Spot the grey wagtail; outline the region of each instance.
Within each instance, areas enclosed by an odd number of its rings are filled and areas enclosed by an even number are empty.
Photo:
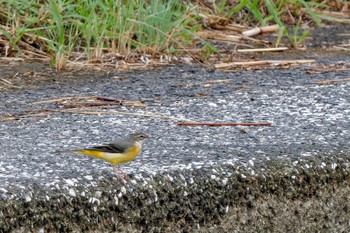
[[[124,139],[106,144],[91,147],[83,149],[69,150],[69,152],[75,152],[87,155],[101,159],[106,161],[114,165],[112,169],[116,169],[116,165],[121,163],[125,163],[130,161],[134,159],[140,154],[143,142],[150,137],[143,133],[135,133]]]

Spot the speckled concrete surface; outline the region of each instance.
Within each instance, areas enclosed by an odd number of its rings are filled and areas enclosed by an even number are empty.
[[[295,69],[271,69],[249,72],[227,73],[196,66],[170,67],[158,70],[124,74],[127,78],[119,79],[112,78],[117,74],[66,81],[60,80],[34,88],[0,92],[1,103],[0,110],[5,115],[41,112],[45,109],[58,110],[54,103],[40,101],[71,96],[100,96],[128,100],[144,100],[146,108],[135,108],[122,106],[88,109],[102,114],[47,113],[30,120],[0,121],[0,181],[0,229],[5,232],[10,231],[26,232],[30,230],[44,232],[93,231],[140,232],[184,232],[188,231],[209,232],[259,231],[270,232],[304,232],[308,230],[330,231],[349,230],[349,188],[350,130],[349,118],[350,110],[350,82],[339,82],[328,85],[318,85],[315,81],[349,78],[349,71],[341,71],[324,74],[308,74],[308,64]],[[117,179],[109,164],[86,156],[60,152],[67,149],[73,149],[110,141],[135,131],[144,131],[152,137],[145,143],[143,153],[134,162],[121,166],[132,176],[128,182]],[[190,120],[210,122],[271,122],[272,127],[179,127],[175,123],[182,120]],[[344,56],[331,60],[319,60],[319,63],[345,63],[348,58]],[[229,83],[204,84],[209,80],[229,80]]]

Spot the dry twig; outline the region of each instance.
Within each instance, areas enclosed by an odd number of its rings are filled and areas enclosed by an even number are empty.
[[[238,49],[237,52],[243,53],[260,52],[278,52],[288,50],[288,47],[280,47],[276,48],[262,48],[246,49]]]
[[[270,60],[254,61],[236,62],[227,63],[217,64],[214,67],[217,69],[222,69],[227,68],[233,66],[251,66],[270,65],[286,65],[297,64],[314,63],[317,61],[313,59],[309,59],[311,60]]]
[[[206,122],[179,122],[178,121],[177,126],[209,126],[213,127],[226,126],[272,126],[272,123],[260,123],[262,122],[254,123],[224,123]]]
[[[321,85],[327,85],[335,83],[340,82],[350,81],[350,78],[346,78],[344,79],[334,79],[321,81],[317,81],[316,84]]]

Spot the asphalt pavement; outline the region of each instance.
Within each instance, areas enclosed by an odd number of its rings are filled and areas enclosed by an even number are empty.
[[[0,221],[0,227],[5,231],[17,229],[71,231],[104,229],[118,231],[166,231],[181,226],[190,231],[194,229],[215,232],[225,221],[226,215],[237,216],[237,212],[232,212],[240,198],[254,202],[247,195],[248,190],[264,186],[269,188],[258,192],[271,195],[279,189],[284,196],[296,181],[299,188],[291,193],[297,199],[304,191],[306,196],[323,186],[318,183],[318,172],[323,185],[336,192],[335,185],[343,185],[348,179],[350,152],[350,82],[340,79],[348,79],[350,74],[348,69],[329,72],[310,72],[317,64],[346,64],[350,58],[345,55],[336,58],[318,59],[316,64],[306,64],[295,67],[271,67],[264,69],[226,72],[203,66],[171,66],[140,72],[103,74],[92,77],[80,77],[70,80],[64,79],[33,87],[0,91],[2,119],[0,123],[0,191],[3,221]],[[94,158],[62,151],[102,144],[141,130],[151,137],[145,144],[141,155],[130,163],[120,166],[132,178],[128,181],[120,181],[114,174],[110,164]],[[271,126],[201,127],[177,126],[182,121],[239,123],[246,122],[253,123],[262,122],[271,123]],[[107,104],[95,105],[105,99],[122,100],[122,104]],[[114,212],[112,224],[103,217],[110,212]],[[123,215],[125,209],[133,213],[131,220]],[[269,180],[273,183],[274,191],[263,184]],[[209,193],[213,188],[215,196],[213,203],[205,203],[213,198]],[[306,189],[304,177],[310,177],[306,183],[314,188]],[[161,218],[162,208],[171,210]],[[140,214],[140,205],[147,210],[145,215]],[[83,219],[87,211],[91,219]],[[244,208],[249,208],[249,201],[245,201]],[[241,224],[248,228],[249,221]],[[329,80],[339,80],[336,82],[321,82]],[[153,207],[157,210],[147,215]],[[289,187],[283,178],[291,182]],[[231,201],[229,195],[237,195]],[[177,222],[170,225],[162,222]],[[259,230],[258,225],[249,224]],[[170,207],[178,203],[180,207]],[[184,205],[188,210],[180,210]],[[234,189],[241,190],[232,194]],[[225,230],[231,229],[227,224]],[[157,228],[157,221],[161,222]]]

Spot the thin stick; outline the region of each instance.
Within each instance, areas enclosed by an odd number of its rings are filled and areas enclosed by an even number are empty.
[[[316,84],[323,85],[331,84],[333,83],[346,81],[350,81],[350,78],[346,78],[344,79],[334,79],[321,81],[317,81]]]
[[[288,47],[280,47],[276,48],[262,48],[246,49],[239,49],[236,51],[242,53],[259,52],[275,52],[288,50]]]
[[[18,116],[1,117],[0,120],[1,121],[8,121],[25,120],[34,119],[38,117],[48,116],[47,115],[49,114],[45,113],[35,113],[31,114],[25,114]],[[43,118],[39,118],[41,119]]]
[[[11,84],[13,83],[3,78],[0,78],[0,80],[4,85],[14,88],[20,89],[21,87]]]
[[[258,27],[251,29],[247,30],[241,33],[245,36],[252,36],[257,35],[263,33],[268,33],[277,31],[279,28],[279,26],[277,25],[273,25],[269,26],[263,27]]]
[[[253,61],[237,62],[225,63],[221,64],[217,64],[214,66],[216,69],[220,69],[225,68],[232,66],[250,66],[269,65],[284,65],[297,64],[314,63],[317,61],[313,59],[309,59],[311,60],[271,60]]]
[[[205,122],[177,122],[176,125],[179,126],[209,126],[213,127],[226,126],[272,126],[272,123],[260,123],[262,122],[254,123],[223,123]]]
[[[35,102],[32,103],[33,105],[38,104],[47,103],[64,101],[69,100],[75,100],[75,98],[77,103],[79,100],[90,99],[94,99],[107,102],[115,102],[119,104],[121,104],[131,102],[131,103],[136,102],[141,102],[139,101],[125,100],[121,100],[112,98],[97,96],[66,96],[68,97],[63,97],[59,98],[51,99]],[[98,103],[101,104],[105,104],[103,103]]]
[[[350,51],[350,48],[347,48],[339,46],[333,46],[334,49],[345,51]]]

